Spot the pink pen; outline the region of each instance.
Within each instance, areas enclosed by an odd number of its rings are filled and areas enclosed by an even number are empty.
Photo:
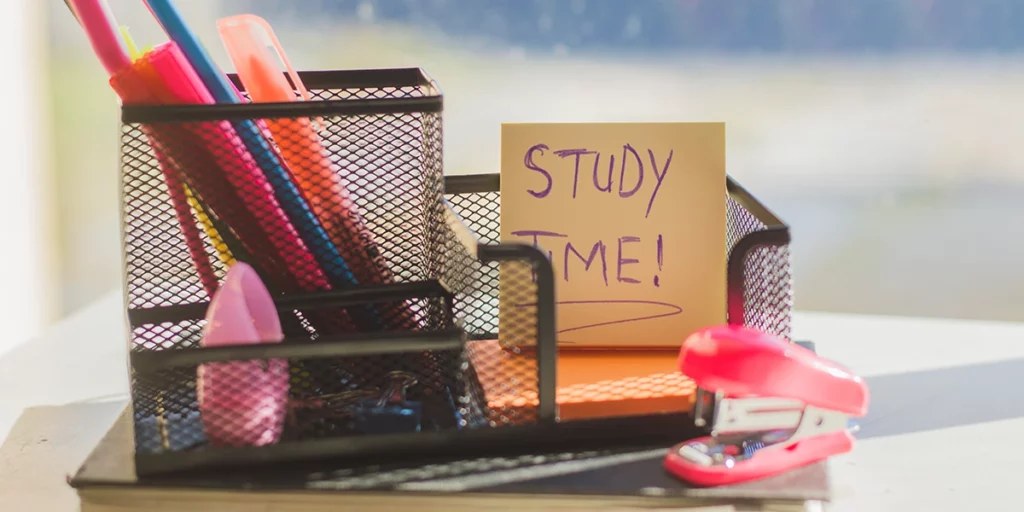
[[[284,359],[206,363],[199,366],[197,372],[197,395],[206,435],[211,444],[217,446],[259,446],[277,443],[282,433],[286,414],[289,379],[288,362]],[[259,343],[277,343],[284,339],[276,307],[268,291],[254,270],[243,262],[237,262],[229,269],[223,283],[212,299],[206,315],[207,323],[201,343],[205,347],[213,347]]]
[[[125,105],[159,103],[157,95],[145,78],[137,72],[128,54],[113,29],[113,18],[106,3],[98,0],[67,0],[67,4],[87,33],[90,43],[110,77],[109,83]],[[203,242],[194,223],[174,165],[163,152],[155,151],[157,156],[186,245],[207,294],[212,294],[217,287],[217,279],[203,246]],[[142,126],[153,147],[160,144],[159,130],[151,126]]]

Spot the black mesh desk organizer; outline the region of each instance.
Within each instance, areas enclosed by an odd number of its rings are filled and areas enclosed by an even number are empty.
[[[669,443],[700,434],[686,413],[559,421],[557,414],[554,279],[550,262],[532,246],[499,242],[500,199],[498,174],[444,177],[442,165],[442,96],[435,82],[418,69],[302,72],[301,78],[314,97],[312,101],[274,104],[130,106],[122,107],[122,234],[137,472],[144,476],[177,471],[330,458],[365,461],[526,452],[533,450],[602,447],[617,443],[664,441]],[[351,247],[337,247],[351,263],[360,258],[384,262],[391,280],[319,289],[294,280],[296,261],[313,265],[252,228],[265,214],[233,199],[234,188],[215,172],[201,172],[209,161],[228,162],[209,141],[228,123],[257,119],[264,123],[305,121],[319,132],[325,155],[339,172],[377,247],[364,255]],[[728,186],[728,321],[758,327],[788,338],[791,301],[787,227],[730,178]],[[227,418],[203,416],[198,405],[200,366],[230,362],[282,365],[288,373],[288,411],[280,439],[262,445],[211,443],[205,432]],[[202,348],[200,341],[212,286],[223,278],[231,259],[252,264],[272,293],[286,338],[282,342]],[[499,267],[512,291],[537,306],[515,309],[514,332],[501,333],[519,363],[503,367],[502,392],[535,396],[535,406],[505,410],[491,406],[469,355],[475,342],[497,339]],[[387,390],[389,374],[396,371],[416,378],[404,396],[420,407],[417,425],[382,433],[366,428],[352,408],[353,397],[378,397]],[[368,310],[379,315],[373,324],[362,322]],[[302,197],[311,205],[319,201],[306,190]],[[256,392],[239,382],[238,394]],[[519,342],[537,350],[518,351]],[[204,274],[195,261],[208,263]]]

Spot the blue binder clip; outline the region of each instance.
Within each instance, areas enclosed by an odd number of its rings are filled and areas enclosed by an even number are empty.
[[[395,371],[388,374],[389,381],[380,397],[361,400],[354,408],[354,421],[356,429],[368,434],[381,434],[411,432],[417,432],[421,430],[422,417],[422,403],[407,400],[406,396],[407,390],[418,383],[415,376],[407,372]]]

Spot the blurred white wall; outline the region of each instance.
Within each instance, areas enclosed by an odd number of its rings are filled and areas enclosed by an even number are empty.
[[[46,70],[46,3],[35,0],[4,0],[0,5],[0,59],[4,64],[4,79],[0,88],[3,99],[3,126],[0,130],[0,174],[2,178],[0,208],[0,320],[4,332],[0,337],[0,355],[35,335],[58,311],[54,307],[54,268],[57,258],[52,221],[50,147],[46,135],[49,131]]]

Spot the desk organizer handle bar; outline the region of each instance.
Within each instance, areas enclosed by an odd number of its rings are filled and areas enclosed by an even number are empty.
[[[503,243],[494,245],[480,244],[477,251],[480,261],[485,263],[507,261],[529,261],[533,267],[536,277],[537,294],[538,392],[538,420],[542,422],[557,422],[556,383],[557,355],[554,273],[552,264],[542,251],[530,245],[515,243]]]
[[[359,357],[430,351],[460,350],[464,347],[465,337],[459,329],[451,329],[431,332],[377,333],[361,333],[350,335],[333,335],[328,339],[311,342],[236,345],[219,347],[188,348],[160,351],[135,352],[130,354],[131,365],[136,372],[151,372],[178,367],[191,366],[213,362],[254,360],[276,358],[293,358],[312,359],[336,357]]]
[[[450,314],[453,293],[437,280],[426,280],[413,282],[378,285],[365,285],[358,288],[333,290],[325,292],[311,292],[274,298],[278,312],[289,313],[293,310],[332,307],[347,307],[373,303],[417,299],[441,298],[445,300]],[[189,304],[129,309],[128,314],[130,324],[134,327],[144,324],[202,319],[209,305],[209,300]]]

